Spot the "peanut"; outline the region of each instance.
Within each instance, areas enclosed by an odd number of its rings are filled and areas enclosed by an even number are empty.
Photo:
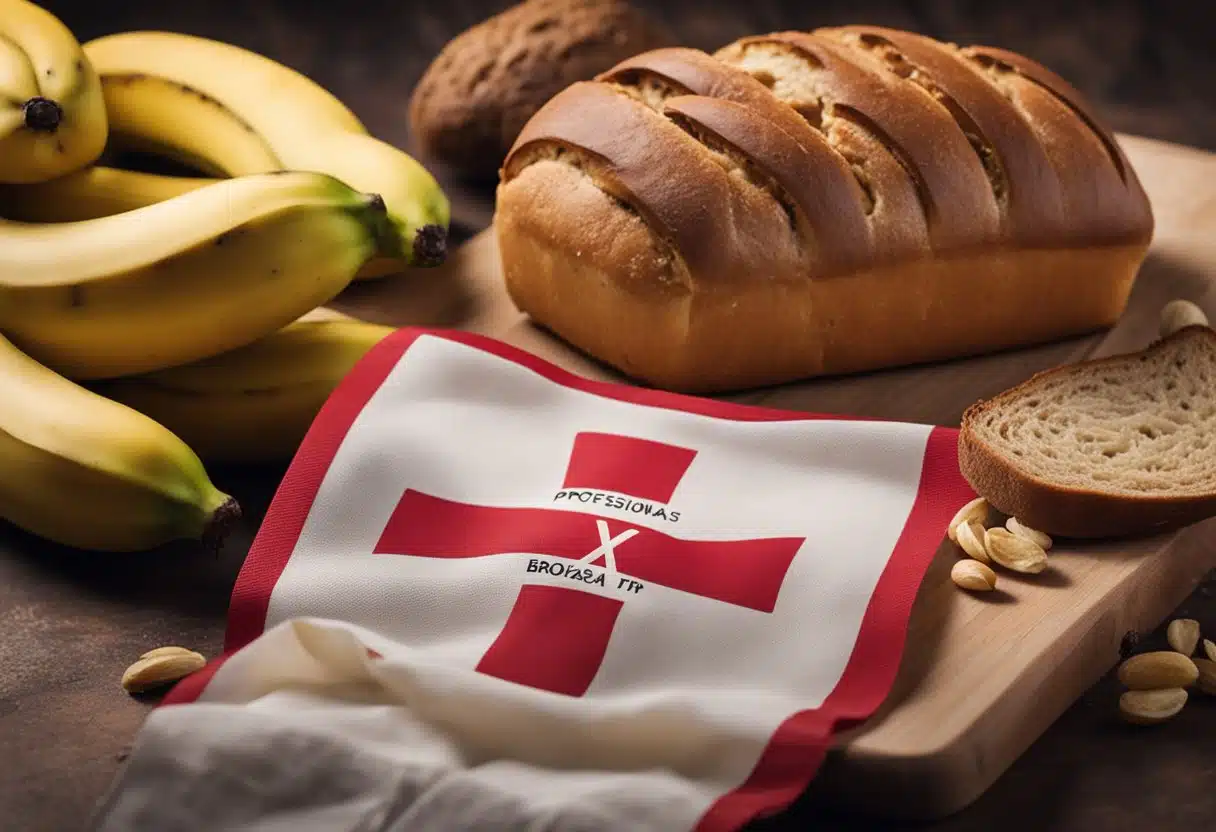
[[[974,520],[958,525],[956,532],[958,544],[968,556],[981,563],[988,564],[990,559],[983,541],[985,533],[983,526]]]
[[[1157,651],[1136,655],[1126,660],[1119,668],[1117,673],[1119,681],[1126,687],[1132,690],[1149,690],[1171,688],[1185,688],[1195,683],[1198,677],[1198,670],[1194,662],[1188,657],[1172,651]]]
[[[1216,661],[1205,659],[1196,659],[1194,662],[1198,671],[1197,687],[1205,694],[1216,696]]]
[[[1023,538],[1037,545],[1046,552],[1052,547],[1053,543],[1052,538],[1047,534],[1024,525],[1015,517],[1010,516],[1007,520],[1005,525],[1008,530],[1015,535]]]
[[[955,562],[951,570],[951,578],[956,585],[963,589],[973,591],[990,591],[994,589],[997,581],[997,577],[993,570],[983,563],[972,559],[965,559]]]
[[[187,651],[141,658],[126,669],[122,677],[122,687],[130,693],[138,693],[162,686],[179,680],[202,668],[207,661],[200,653]]]
[[[1166,337],[1187,326],[1194,325],[1208,326],[1209,324],[1206,314],[1195,303],[1182,299],[1177,299],[1169,302],[1162,309],[1160,315],[1160,336]]]
[[[183,647],[177,646],[163,646],[146,652],[138,658],[145,659],[154,658],[167,655],[176,655],[189,654],[195,652]]]
[[[1119,700],[1119,710],[1125,721],[1133,724],[1148,725],[1164,722],[1177,714],[1187,702],[1188,695],[1186,690],[1179,688],[1168,688],[1153,690],[1131,690],[1122,694]]]
[[[948,537],[953,542],[957,542],[957,529],[961,524],[976,522],[982,525],[987,519],[989,508],[986,498],[978,497],[960,508],[948,526]]]
[[[984,547],[992,561],[1008,569],[1021,573],[1036,574],[1045,570],[1048,565],[1046,551],[1034,542],[1018,536],[1004,528],[993,528],[986,531],[984,539]]]
[[[1167,640],[1170,647],[1182,655],[1189,657],[1193,655],[1200,639],[1200,626],[1198,621],[1193,619],[1173,619],[1167,627]]]

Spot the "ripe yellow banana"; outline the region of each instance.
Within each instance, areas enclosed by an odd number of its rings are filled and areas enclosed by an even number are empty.
[[[102,37],[83,46],[100,75],[112,132],[125,144],[171,156],[206,171],[234,176],[283,169],[319,171],[334,176],[357,190],[380,194],[403,241],[402,255],[393,262],[375,262],[360,272],[364,278],[408,267],[437,265],[445,259],[450,210],[448,199],[432,175],[407,153],[370,136],[355,115],[335,97],[302,74],[267,58],[232,45],[188,35],[159,32],[135,32]]]
[[[100,551],[141,551],[178,539],[200,540],[217,546],[240,513],[236,501],[213,486],[197,454],[167,429],[130,408],[108,400],[65,379],[29,358],[0,336],[0,495],[0,517],[31,533],[69,546]]]
[[[368,350],[392,332],[395,328],[358,321],[327,310],[315,312],[248,346],[202,361],[140,376],[112,380],[94,387],[99,393],[134,408],[169,428],[207,462],[253,463],[285,461],[293,456],[318,412],[335,387]]]
[[[0,183],[36,183],[80,169],[99,158],[107,140],[107,120],[101,87],[96,73],[72,33],[52,14],[26,0],[0,0]]]
[[[165,201],[216,182],[216,179],[159,175],[102,166],[94,166],[68,175],[38,184],[0,186],[0,217],[30,223],[55,223],[87,220],[110,216]]]
[[[286,325],[339,293],[362,265],[379,252],[394,253],[399,240],[389,226],[381,199],[357,192],[335,179],[320,173],[284,172],[223,180],[172,199],[122,214],[83,222],[37,225],[0,221],[0,330],[32,358],[73,379],[97,379],[152,371],[212,356],[250,343]]]

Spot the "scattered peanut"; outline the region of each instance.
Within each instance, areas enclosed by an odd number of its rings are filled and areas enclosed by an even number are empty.
[[[986,530],[984,538],[984,547],[992,561],[1008,569],[1021,573],[1036,574],[1045,570],[1048,564],[1046,552],[1041,546],[1000,527]]]
[[[1197,685],[1200,691],[1206,694],[1216,696],[1216,661],[1205,659],[1194,659],[1198,672]]]
[[[1173,651],[1157,651],[1136,655],[1126,660],[1119,668],[1117,673],[1119,681],[1126,687],[1132,690],[1148,690],[1170,688],[1185,688],[1195,683],[1198,677],[1198,670],[1195,664],[1190,658]]]
[[[1187,690],[1175,687],[1155,690],[1130,690],[1122,694],[1119,700],[1119,710],[1125,721],[1135,724],[1148,725],[1164,722],[1181,711],[1188,698]]]
[[[1203,639],[1203,646],[1204,652],[1209,660],[1216,662],[1216,643],[1209,639]]]
[[[1187,326],[1194,325],[1208,326],[1209,322],[1205,313],[1195,304],[1189,301],[1181,299],[1176,299],[1166,304],[1162,309],[1160,316],[1160,336],[1166,337]]]
[[[957,529],[961,524],[976,522],[982,525],[987,520],[989,506],[985,498],[978,497],[960,508],[948,526],[948,537],[953,542],[958,542]]]
[[[170,655],[175,655],[190,654],[195,652],[179,646],[164,646],[146,652],[139,657],[141,659],[147,659]]]
[[[997,581],[997,577],[993,570],[983,563],[972,559],[964,559],[955,562],[951,570],[951,577],[954,583],[960,588],[971,591],[990,591],[994,589]]]
[[[1188,657],[1193,655],[1200,639],[1200,626],[1198,621],[1193,619],[1174,619],[1167,626],[1167,640],[1170,647],[1177,652]]]
[[[990,563],[990,557],[985,547],[984,540],[985,530],[979,522],[970,521],[957,526],[956,533],[958,544],[968,556],[981,563],[986,564]]]
[[[191,651],[175,651],[140,659],[127,668],[122,677],[122,687],[131,694],[145,691],[175,682],[200,669],[207,663],[201,654]]]
[[[1015,517],[1010,516],[1007,520],[1005,524],[1008,531],[1017,536],[1036,544],[1046,552],[1052,547],[1053,543],[1052,538],[1047,534],[1024,525]]]

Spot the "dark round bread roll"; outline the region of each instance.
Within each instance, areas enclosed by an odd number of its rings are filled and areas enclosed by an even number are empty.
[[[574,82],[588,79],[635,54],[674,42],[668,32],[652,18],[621,0],[527,0],[469,29],[450,41],[427,69],[412,94],[409,111],[412,129],[422,154],[467,175],[477,177],[495,177],[506,154],[526,122],[550,98]]]

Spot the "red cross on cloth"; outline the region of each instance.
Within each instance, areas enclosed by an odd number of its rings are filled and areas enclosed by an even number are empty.
[[[604,590],[655,584],[765,613],[772,613],[788,569],[805,539],[792,537],[733,540],[687,540],[654,529],[586,512],[544,508],[502,508],[456,502],[409,489],[401,497],[374,549],[375,553],[436,558],[471,558],[520,553],[577,561],[586,567],[605,567]],[[624,600],[611,594],[549,584],[525,583],[503,628],[476,666],[479,672],[532,687],[575,696],[583,695],[599,670]],[[647,440],[602,433],[577,433],[562,489],[606,492],[634,499],[616,503],[642,514],[666,507],[696,456],[696,451]],[[601,570],[579,569],[584,576],[599,575]]]

